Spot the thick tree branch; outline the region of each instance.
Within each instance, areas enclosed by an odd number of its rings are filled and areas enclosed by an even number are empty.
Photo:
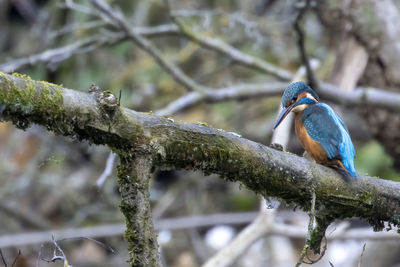
[[[316,217],[328,220],[358,217],[366,220],[378,230],[383,228],[384,220],[398,226],[400,219],[400,183],[360,175],[359,179],[345,179],[334,170],[314,163],[290,153],[284,153],[226,132],[199,125],[180,123],[175,123],[167,119],[137,112],[109,104],[110,96],[105,93],[82,93],[44,82],[39,82],[23,77],[0,74],[0,105],[3,118],[12,122],[20,128],[26,128],[32,123],[37,123],[58,134],[88,140],[96,144],[107,144],[124,159],[146,155],[152,159],[153,168],[162,169],[182,169],[201,170],[207,174],[215,173],[229,181],[239,181],[257,194],[279,197],[289,203],[294,203],[306,210],[310,209],[311,188],[315,188],[317,198],[316,209]]]

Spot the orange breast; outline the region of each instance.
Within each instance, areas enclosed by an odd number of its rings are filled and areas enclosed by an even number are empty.
[[[303,147],[307,152],[317,163],[324,164],[332,164],[328,158],[326,153],[322,146],[321,147],[320,143],[312,139],[308,134],[305,127],[304,126],[300,117],[302,113],[303,112],[297,112],[295,118],[295,128],[296,134],[299,140]]]

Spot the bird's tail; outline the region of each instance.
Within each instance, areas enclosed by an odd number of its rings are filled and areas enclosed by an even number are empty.
[[[346,172],[350,175],[355,178],[359,177],[358,176],[355,169],[354,165],[354,161],[352,160],[344,160],[346,161],[342,161],[342,165]]]

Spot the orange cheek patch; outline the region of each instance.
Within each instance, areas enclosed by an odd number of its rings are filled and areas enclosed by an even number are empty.
[[[307,93],[308,92],[304,91],[299,94],[297,99],[298,99],[302,98],[307,97]]]

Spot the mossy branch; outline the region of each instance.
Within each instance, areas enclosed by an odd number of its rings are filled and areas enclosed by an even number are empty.
[[[120,208],[125,217],[127,228],[125,232],[125,239],[127,240],[130,257],[130,266],[158,266],[159,264],[157,239],[154,230],[149,198],[149,183],[151,176],[151,159],[144,156],[130,158],[120,158],[120,164],[118,167],[118,182],[121,194],[121,201]]]
[[[170,119],[137,112],[115,105],[115,99],[108,93],[97,92],[85,93],[67,89],[57,85],[31,80],[28,76],[0,74],[0,109],[3,119],[11,121],[18,127],[23,129],[34,123],[41,125],[57,134],[90,141],[95,144],[106,144],[123,159],[127,161],[145,157],[152,163],[152,170],[181,169],[200,170],[207,174],[216,173],[228,181],[238,181],[257,194],[277,197],[289,203],[293,203],[305,210],[309,210],[312,191],[314,188],[317,201],[315,211],[321,225],[332,220],[356,217],[366,220],[377,230],[382,230],[385,221],[397,226],[400,222],[400,183],[360,175],[358,179],[345,179],[334,170],[314,163],[295,155],[276,150],[240,137],[234,134],[200,125],[175,122]],[[121,188],[132,180],[120,180]]]

